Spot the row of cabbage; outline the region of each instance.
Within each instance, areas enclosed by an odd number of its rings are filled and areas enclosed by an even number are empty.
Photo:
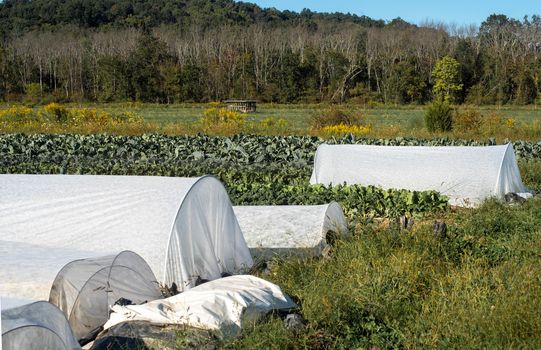
[[[283,136],[279,137],[240,135],[229,137],[212,137],[203,135],[181,136],[150,135],[134,136],[90,135],[35,135],[9,134],[0,136],[0,153],[7,162],[21,162],[25,161],[40,162],[64,162],[70,159],[114,159],[131,162],[156,162],[205,161],[221,162],[225,164],[257,164],[290,163],[298,166],[311,165],[317,146],[324,142],[328,143],[415,146],[444,146],[489,145],[497,143],[493,139],[482,142],[470,140],[460,140],[440,139],[424,140],[408,138],[382,139],[368,139],[349,136],[325,140],[317,137],[301,136]],[[513,145],[518,158],[533,159],[541,159],[541,141],[537,142],[515,141]]]
[[[339,201],[348,213],[373,216],[390,216],[430,212],[447,208],[446,198],[434,192],[413,192],[402,190],[385,190],[373,187],[351,186],[310,186],[309,181],[313,159],[317,146],[323,142],[338,143],[394,145],[471,145],[494,144],[493,139],[483,143],[473,141],[440,139],[430,140],[420,140],[400,138],[387,140],[357,139],[351,136],[338,139],[324,140],[314,137],[272,137],[241,135],[230,137],[145,135],[138,136],[84,135],[14,135],[0,135],[0,173],[65,174],[99,174],[173,176],[189,177],[210,174],[218,176],[228,189],[233,202],[237,205],[250,205],[321,204],[333,200]],[[529,159],[541,159],[541,143],[516,142],[514,146],[518,157]]]

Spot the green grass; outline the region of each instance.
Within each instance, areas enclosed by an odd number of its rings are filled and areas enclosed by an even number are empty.
[[[522,160],[518,162],[522,179],[525,185],[529,188],[535,191],[541,192],[541,160]]]
[[[436,136],[443,136],[453,138],[472,138],[485,140],[490,137],[494,137],[501,141],[507,138],[512,139],[537,140],[541,137],[541,110],[530,106],[523,107],[513,106],[491,106],[473,107],[485,115],[502,115],[504,119],[513,118],[517,126],[516,130],[503,127],[492,130],[483,130],[468,132],[455,132],[432,135],[424,127],[425,106],[385,106],[373,108],[366,108],[356,105],[344,105],[343,107],[363,116],[365,123],[372,125],[372,131],[366,136],[376,138],[393,138],[399,136],[407,136],[423,138],[430,138]],[[96,105],[97,108],[102,108],[110,112],[130,111],[141,115],[146,121],[163,125],[171,125],[177,123],[193,123],[199,121],[205,109],[209,107],[209,104],[158,105],[153,104],[111,104],[107,105]],[[247,120],[252,123],[257,123],[266,118],[285,119],[288,124],[287,130],[289,134],[305,134],[310,131],[312,115],[318,110],[325,109],[328,105],[314,104],[259,104],[257,112],[248,114]]]
[[[380,349],[537,349],[541,347],[541,269],[541,199],[535,199],[522,206],[510,206],[491,200],[478,209],[448,213],[444,218],[449,225],[448,238],[436,239],[432,232],[431,220],[416,224],[412,232],[397,232],[383,225],[369,224],[360,225],[351,239],[340,242],[328,259],[305,261],[289,260],[277,263],[271,270],[270,278],[301,304],[301,313],[308,323],[304,331],[294,334],[286,329],[278,318],[274,317],[262,324],[248,327],[241,338],[227,343],[224,347],[241,349],[272,348],[309,348],[370,349],[374,346]]]
[[[162,124],[171,123],[182,123],[198,121],[209,104],[174,104],[170,105],[133,103],[111,103],[109,104],[83,104],[84,107],[94,107],[111,112],[121,112],[128,111],[138,113],[148,121]],[[422,126],[425,110],[425,106],[387,106],[372,108],[366,108],[356,105],[344,105],[344,107],[363,114],[367,122],[376,125],[393,125],[405,128],[416,126]],[[249,119],[253,121],[259,121],[267,117],[284,118],[295,128],[305,128],[309,126],[312,113],[318,109],[325,108],[326,105],[312,104],[258,104],[258,112],[248,114]],[[520,121],[529,123],[536,119],[541,118],[541,108],[510,106],[501,107],[497,106],[481,106],[476,108],[486,113],[497,112]]]

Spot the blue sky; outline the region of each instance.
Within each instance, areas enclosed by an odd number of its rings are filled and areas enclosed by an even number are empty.
[[[521,19],[526,15],[541,14],[541,0],[408,0],[314,0],[310,1],[294,0],[244,0],[250,2],[254,2],[263,7],[274,7],[281,10],[289,10],[300,11],[305,8],[320,12],[348,12],[371,17],[377,19],[389,20],[399,17],[413,23],[418,23],[428,20],[448,23],[463,24],[479,24],[492,13],[504,14],[511,18]]]

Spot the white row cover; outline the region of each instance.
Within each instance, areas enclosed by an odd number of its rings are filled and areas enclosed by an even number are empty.
[[[278,286],[257,277],[246,275],[227,277],[211,281],[169,298],[150,302],[142,305],[128,306],[115,305],[109,320],[103,328],[107,329],[122,322],[133,321],[146,321],[157,325],[170,324],[176,324],[185,325],[197,328],[220,331],[225,337],[236,335],[241,330],[243,322],[253,322],[273,310],[290,310],[298,306],[280,290]]]
[[[4,298],[15,299],[38,300],[48,300],[51,288],[54,280],[58,272],[67,264],[74,260],[90,257],[97,256],[97,252],[81,251],[73,249],[43,246],[26,243],[0,240],[0,296]]]
[[[265,259],[276,255],[320,256],[329,245],[329,240],[336,238],[330,236],[343,236],[348,234],[348,225],[341,206],[335,202],[324,205],[302,206],[235,206],[234,210],[248,246],[253,257]]]
[[[124,251],[118,254],[89,259],[76,260],[63,267],[56,277],[52,286],[49,298],[49,302],[59,308],[66,316],[76,338],[81,342],[86,342],[94,337],[100,329],[108,320],[111,306],[120,301],[133,304],[139,304],[158,299],[163,297],[155,277],[147,263],[138,255],[130,251]]]
[[[200,178],[181,178],[134,176],[36,175],[0,175],[0,250],[5,241],[16,242],[63,250],[71,258],[60,261],[48,261],[59,256],[55,254],[44,258],[51,268],[46,271],[35,265],[40,272],[36,277],[40,284],[45,280],[51,283],[59,269],[59,264],[78,258],[117,253],[123,250],[131,250],[142,256],[151,267],[159,281],[171,285],[174,281],[180,290],[193,287],[198,277],[208,280],[220,278],[223,273],[239,273],[250,267],[253,262],[224,187],[216,178],[208,176]],[[12,269],[7,276],[0,276],[2,284],[20,280],[17,269]],[[24,260],[30,257],[23,255],[11,255],[22,264],[35,264]],[[36,284],[35,280],[25,280],[20,283]],[[93,253],[82,257],[79,252]]]
[[[78,343],[74,337],[70,327],[63,313],[49,302],[40,301],[20,306],[5,308],[4,298],[2,299],[1,322],[1,349],[6,350],[76,350],[81,349]]]
[[[469,147],[462,146],[458,147],[386,146],[360,145],[332,145],[322,144],[318,148],[315,158],[313,172],[310,182],[313,184],[336,185],[345,183],[350,185],[355,184],[380,186],[386,189],[392,188],[422,191],[429,190],[437,191],[449,197],[451,205],[474,206],[489,197],[503,198],[505,194],[510,192],[521,193],[528,192],[522,182],[513,149],[511,144],[497,146]]]
[[[2,311],[1,310],[5,310],[33,303],[36,300],[24,299],[16,298],[4,297],[0,297],[0,313]]]

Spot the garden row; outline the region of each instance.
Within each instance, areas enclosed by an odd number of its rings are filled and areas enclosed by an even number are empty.
[[[141,161],[155,163],[190,161],[208,161],[226,164],[257,164],[290,163],[296,166],[311,165],[317,146],[324,143],[417,146],[443,146],[490,145],[495,144],[494,140],[488,140],[483,143],[470,140],[461,140],[441,139],[423,140],[410,138],[378,139],[357,138],[351,135],[341,138],[334,138],[326,140],[317,137],[301,136],[261,136],[239,135],[228,137],[212,137],[203,135],[183,136],[146,135],[135,136],[87,135],[38,135],[9,134],[0,136],[0,153],[7,163],[34,162],[62,163],[74,158],[78,161],[85,159],[112,159],[131,162]],[[515,141],[513,145],[518,158],[531,159],[541,159],[541,141],[535,142]]]

